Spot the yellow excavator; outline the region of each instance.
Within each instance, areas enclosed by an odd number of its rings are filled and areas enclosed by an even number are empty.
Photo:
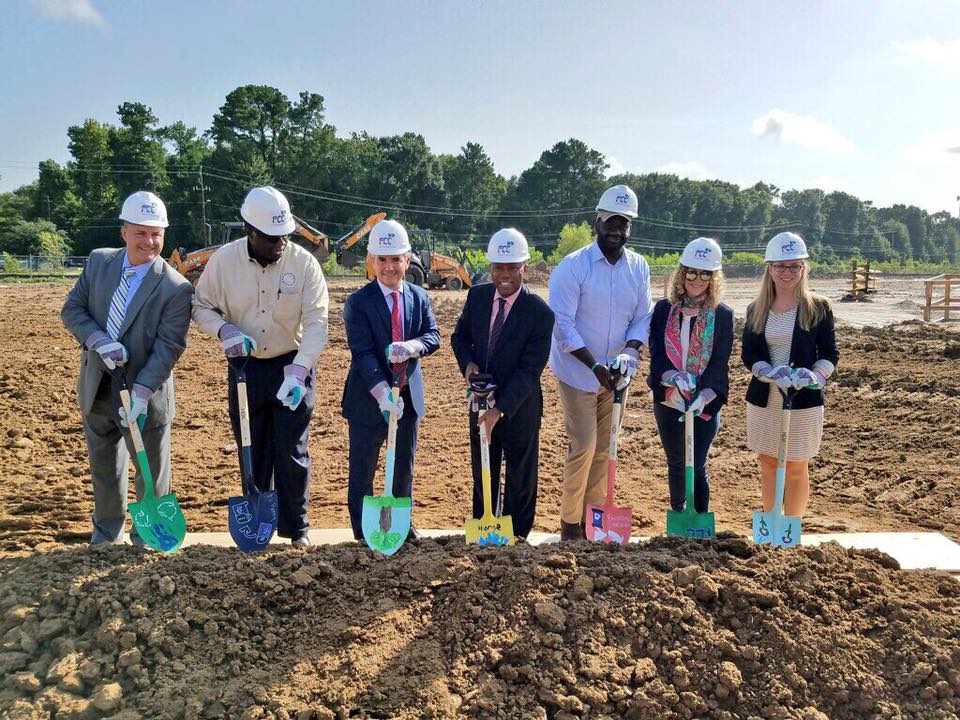
[[[478,280],[479,274],[472,276],[467,272],[463,257],[459,260],[435,251],[431,234],[427,231],[414,230],[410,233],[414,248],[406,275],[407,281],[422,286],[457,290],[469,287]],[[187,253],[183,248],[174,249],[167,262],[195,285],[210,257],[221,246],[242,236],[244,224],[240,222],[221,222],[221,242]],[[371,230],[375,224],[386,217],[386,213],[379,212],[370,215],[336,242],[334,247],[337,263],[350,270],[361,262],[361,256],[355,247]],[[322,263],[330,256],[331,249],[328,236],[294,215],[296,226],[294,232],[296,239]],[[365,273],[368,280],[375,276],[371,258],[364,252]],[[426,241],[419,250],[415,240],[420,236],[424,236]]]

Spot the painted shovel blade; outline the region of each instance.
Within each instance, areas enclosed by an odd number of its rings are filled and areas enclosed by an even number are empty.
[[[228,497],[228,526],[231,536],[238,548],[244,551],[263,550],[269,543],[274,534],[278,517],[278,500],[276,491],[254,493],[248,496]]]
[[[775,512],[753,511],[753,519],[752,528],[753,539],[756,544],[770,543],[772,538],[777,514]]]
[[[619,507],[611,504],[607,505],[596,505],[592,504],[587,506],[585,513],[585,520],[586,536],[588,540],[599,543],[610,542],[625,544],[629,542],[632,525],[632,507]]]
[[[801,520],[800,516],[787,516],[782,514],[777,517],[770,540],[771,544],[778,547],[791,547],[800,545],[801,533]]]
[[[512,545],[515,541],[511,516],[499,516],[487,515],[479,519],[467,519],[464,526],[467,544],[488,545]]]
[[[412,503],[410,497],[376,496],[364,496],[363,501],[361,523],[364,540],[369,547],[386,555],[393,555],[407,539],[411,523]]]
[[[714,512],[698,513],[692,508],[688,508],[681,511],[667,509],[666,524],[666,535],[671,536],[683,537],[693,539],[711,539],[716,538]]]
[[[169,493],[160,497],[152,496],[129,505],[129,512],[139,535],[147,546],[165,553],[172,553],[179,548],[185,536],[186,528],[185,518],[173,493]]]

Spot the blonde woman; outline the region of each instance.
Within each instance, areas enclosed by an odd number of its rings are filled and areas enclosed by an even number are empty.
[[[686,246],[671,280],[668,296],[656,304],[650,326],[650,373],[646,381],[653,392],[653,412],[667,460],[670,503],[672,510],[683,511],[685,504],[685,466],[683,413],[689,401],[694,415],[694,504],[697,512],[707,512],[709,505],[709,484],[706,468],[707,454],[718,429],[720,408],[728,398],[728,365],[733,336],[733,313],[730,307],[720,302],[723,290],[721,263],[722,251],[713,239],[702,237],[694,240]]]
[[[784,514],[802,516],[807,508],[809,493],[808,462],[818,453],[822,435],[824,408],[823,386],[834,371],[839,357],[835,340],[834,318],[828,300],[811,292],[808,285],[807,251],[803,239],[795,233],[783,232],[770,239],[766,249],[764,270],[759,295],[748,308],[742,339],[742,362],[753,374],[746,394],[747,447],[758,453],[763,509],[770,512],[774,498],[780,422],[783,400],[778,388],[798,388],[792,404],[783,503]]]

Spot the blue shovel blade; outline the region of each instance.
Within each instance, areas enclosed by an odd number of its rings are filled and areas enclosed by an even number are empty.
[[[397,551],[407,538],[410,529],[412,508],[411,497],[377,496],[365,496],[363,500],[361,523],[364,540],[369,547],[386,555],[391,555]]]
[[[268,491],[246,496],[228,498],[228,526],[231,536],[238,548],[244,551],[262,550],[268,545],[275,531],[278,515],[278,503],[276,491]]]
[[[775,512],[754,511],[752,528],[753,532],[753,539],[756,544],[772,543],[771,542],[775,524]]]
[[[801,520],[800,516],[793,516],[779,515],[774,525],[770,541],[774,546],[781,547],[791,547],[800,545],[801,533]]]

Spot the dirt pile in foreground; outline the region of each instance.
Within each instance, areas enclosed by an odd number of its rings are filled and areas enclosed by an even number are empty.
[[[6,717],[336,718],[744,718],[822,720],[852,718],[956,718],[960,710],[960,583],[944,573],[899,571],[894,560],[877,552],[847,551],[834,544],[785,552],[759,548],[728,535],[709,545],[665,538],[629,548],[592,546],[493,549],[468,548],[457,538],[417,542],[387,561],[358,546],[280,549],[246,557],[231,549],[193,547],[167,558],[128,547],[73,549],[0,560],[2,707]]]

